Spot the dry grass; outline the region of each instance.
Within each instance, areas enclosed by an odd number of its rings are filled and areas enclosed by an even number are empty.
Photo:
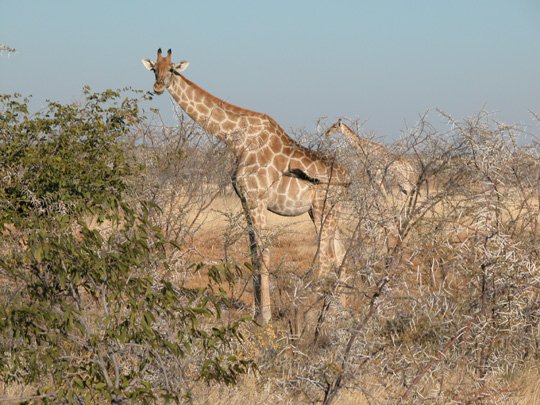
[[[540,371],[537,364],[536,366],[532,366],[516,376],[512,378],[511,384],[516,387],[515,398],[517,404],[521,405],[540,404]]]
[[[242,214],[242,209],[238,197],[233,194],[217,197],[206,210],[205,214],[198,218],[199,229],[194,240],[194,244],[201,258],[210,258],[219,261],[223,256],[223,251],[218,250],[223,244],[228,232],[234,232],[234,229],[230,229],[231,224],[229,218],[239,218]],[[285,258],[295,261],[304,261],[310,254],[315,252],[315,228],[307,213],[297,217],[284,217],[268,212],[268,226],[276,237],[276,244],[272,245],[273,256],[278,259]],[[238,255],[235,259],[240,260],[248,258],[247,245],[244,234],[242,240],[237,247]],[[244,225],[240,222],[239,227]]]

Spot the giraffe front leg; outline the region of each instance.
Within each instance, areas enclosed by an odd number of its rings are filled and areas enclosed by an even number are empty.
[[[254,310],[256,319],[265,325],[271,321],[271,305],[270,292],[269,269],[270,260],[268,248],[264,242],[262,235],[266,228],[266,207],[264,203],[265,199],[261,193],[256,190],[249,192],[250,186],[250,177],[243,172],[235,174],[232,179],[234,188],[241,201],[246,220],[249,239],[249,245],[253,268]],[[252,189],[257,189],[252,183]]]
[[[248,229],[249,245],[253,268],[253,282],[254,306],[255,318],[265,325],[271,321],[271,306],[270,291],[269,268],[270,261],[269,250],[262,238],[262,234],[266,228],[266,214],[264,206],[261,203],[257,204],[250,204],[246,198],[241,198]]]
[[[343,215],[343,208],[342,203],[338,203],[334,208],[334,213],[333,211],[334,219],[333,238],[333,242],[335,257],[335,264],[338,268],[343,265],[347,251],[345,244],[345,237],[339,228],[339,222]]]
[[[264,324],[271,322],[271,310],[270,287],[269,271],[270,261],[269,249],[263,238],[263,232],[265,232],[267,223],[266,214],[266,210],[262,203],[258,203],[256,207],[250,210],[250,215],[252,219],[253,239],[254,237],[255,246],[253,250],[257,252],[259,266],[254,275],[254,287],[258,287],[258,301],[256,307],[255,316]]]

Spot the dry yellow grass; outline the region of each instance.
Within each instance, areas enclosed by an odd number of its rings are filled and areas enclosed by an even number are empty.
[[[316,250],[316,239],[315,228],[307,213],[297,217],[284,217],[268,212],[268,228],[272,236],[270,251],[273,267],[286,260],[288,263],[309,264]],[[228,236],[227,232],[231,232],[230,225],[227,219],[229,215],[239,217],[238,226],[245,226],[240,202],[236,195],[229,195],[215,199],[197,220],[200,227],[194,238],[194,249],[202,260],[209,261],[218,261],[223,258],[224,239]],[[242,232],[239,240],[235,243],[232,250],[235,254],[232,258],[241,263],[249,259],[247,239]]]
[[[531,405],[540,404],[540,369],[532,367],[527,370],[514,377],[512,383],[516,388],[516,393],[515,397],[517,405]]]
[[[30,399],[34,395],[35,391],[34,387],[25,385],[13,384],[6,384],[0,381],[0,403],[3,404],[8,405],[21,403],[24,399]]]

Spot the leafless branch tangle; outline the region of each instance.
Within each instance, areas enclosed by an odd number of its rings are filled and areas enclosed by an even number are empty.
[[[515,126],[498,123],[492,115],[483,111],[461,121],[437,110],[420,116],[418,123],[387,148],[392,154],[415,164],[419,169],[416,188],[408,194],[400,193],[397,185],[390,180],[386,196],[368,175],[355,177],[348,193],[342,230],[346,235],[347,253],[343,265],[324,282],[313,282],[308,272],[314,252],[313,233],[306,219],[285,221],[276,217],[270,220],[280,237],[270,237],[267,242],[280,258],[271,271],[275,307],[273,330],[246,330],[246,344],[241,350],[256,356],[261,375],[247,377],[243,386],[204,393],[220,404],[244,397],[276,403],[439,403],[500,402],[516,400],[523,388],[519,382],[532,377],[538,364],[540,305],[539,241],[540,199],[540,164],[538,143]],[[173,132],[140,129],[149,145],[141,156],[155,171],[149,172],[145,191],[160,201],[164,209],[159,220],[186,247],[173,278],[188,286],[204,281],[204,270],[197,277],[184,270],[186,264],[198,260],[216,263],[222,260],[241,263],[249,259],[241,210],[228,188],[226,151],[180,117],[182,125]],[[362,159],[337,136],[330,139],[304,132],[295,135],[300,142],[337,159],[352,172],[364,172],[371,163],[369,153]],[[249,274],[243,274],[229,292],[239,304],[239,311],[249,311]],[[183,150],[183,158],[165,164],[175,151]]]

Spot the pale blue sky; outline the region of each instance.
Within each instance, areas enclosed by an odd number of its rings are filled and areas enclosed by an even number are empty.
[[[0,56],[0,93],[32,94],[38,107],[46,98],[63,102],[78,100],[86,83],[96,90],[129,86],[150,91],[154,76],[141,65],[140,58],[154,58],[157,47],[172,48],[174,61],[189,60],[190,65],[185,75],[216,96],[240,106],[270,114],[286,129],[313,129],[319,116],[328,116],[328,123],[339,116],[366,121],[365,129],[375,131],[380,138],[394,139],[407,124],[414,124],[419,114],[430,108],[440,108],[459,118],[471,115],[483,108],[496,113],[496,118],[504,122],[531,125],[528,109],[540,113],[540,0],[449,0],[311,1],[276,0],[263,2],[243,0],[213,1],[66,1],[0,0],[0,42],[18,49],[16,54]],[[170,98],[163,94],[149,104],[160,108],[166,117],[172,117]]]

